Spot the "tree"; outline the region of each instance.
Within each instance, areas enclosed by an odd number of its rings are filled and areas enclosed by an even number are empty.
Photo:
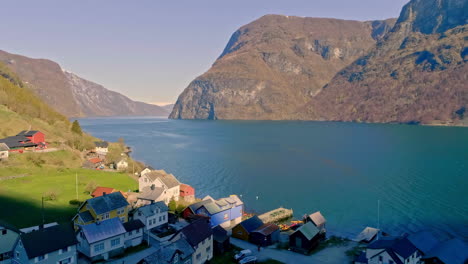
[[[168,205],[169,211],[176,213],[177,208],[177,204],[175,200],[173,199],[171,199]]]
[[[81,136],[83,133],[80,125],[78,121],[76,119],[72,124],[71,130],[72,132]]]

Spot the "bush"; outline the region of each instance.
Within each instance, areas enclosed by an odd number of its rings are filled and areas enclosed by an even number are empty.
[[[73,199],[69,201],[69,204],[72,205],[77,206],[81,205],[82,202],[76,199]]]
[[[43,195],[45,201],[55,201],[57,199],[58,195],[57,191],[53,190],[48,190],[50,191],[45,192]]]

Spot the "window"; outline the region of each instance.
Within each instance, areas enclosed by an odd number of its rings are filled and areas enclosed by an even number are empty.
[[[127,234],[130,236],[131,236],[133,231],[131,231]]]
[[[67,264],[72,263],[72,258],[70,257],[59,261],[58,264]]]
[[[94,246],[94,251],[96,252],[100,252],[104,250],[104,243],[100,243],[95,245]]]
[[[159,222],[163,221],[162,220],[162,217],[160,215],[159,217]]]
[[[137,235],[140,231],[140,229],[137,229],[136,231]]]
[[[117,239],[112,239],[111,242],[111,247],[114,247],[119,245],[120,243],[120,238],[115,238]]]
[[[2,230],[2,235],[6,235],[7,234],[7,230],[5,229]]]
[[[36,262],[41,261],[45,259],[45,256],[43,255],[36,257]]]
[[[125,221],[125,217],[120,217],[120,220],[123,224]]]
[[[383,257],[381,256],[379,256],[379,261],[383,261]]]
[[[163,221],[167,218],[165,217],[167,216],[163,215]]]
[[[68,252],[68,247],[64,247],[66,248],[62,248],[60,251],[60,255],[61,254]]]
[[[117,214],[121,215],[119,214],[124,214],[125,212],[125,208],[122,208],[118,210],[117,213]]]
[[[104,213],[106,214],[103,214],[101,218],[103,219],[101,220],[105,220],[110,218],[110,217],[109,213]]]
[[[211,247],[207,247],[206,250],[207,253],[211,251]]]
[[[200,260],[201,256],[201,253],[200,253],[196,255],[196,259],[199,260]]]

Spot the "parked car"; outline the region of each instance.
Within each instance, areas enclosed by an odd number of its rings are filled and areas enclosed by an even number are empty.
[[[256,263],[257,261],[257,257],[253,256],[247,256],[243,258],[239,261],[239,264],[249,264]]]
[[[243,250],[239,252],[239,253],[234,256],[234,258],[237,262],[238,261],[248,256],[251,256],[252,255],[252,251],[248,249],[244,250]]]

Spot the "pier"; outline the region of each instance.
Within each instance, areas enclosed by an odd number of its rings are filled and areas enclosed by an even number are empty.
[[[292,217],[293,215],[293,211],[292,209],[288,209],[281,207],[279,208],[278,208],[258,216],[264,223],[272,223],[281,221]]]

